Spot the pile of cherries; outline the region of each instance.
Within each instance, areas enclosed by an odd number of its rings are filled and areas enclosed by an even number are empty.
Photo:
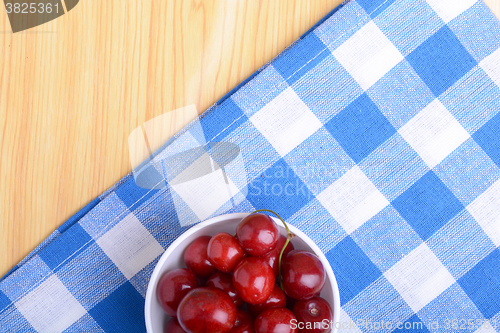
[[[328,302],[319,296],[325,283],[326,275],[323,265],[315,254],[302,250],[295,250],[290,240],[293,236],[283,220],[287,233],[287,237],[280,234],[278,228],[269,216],[258,212],[270,210],[258,210],[242,220],[237,227],[235,236],[224,232],[218,233],[213,236],[202,236],[194,240],[187,248],[184,254],[184,260],[187,268],[174,269],[162,276],[157,287],[157,297],[162,307],[171,318],[165,328],[165,333],[279,333],[298,332],[323,333],[330,332],[330,326],[323,323],[330,323],[333,317],[333,312]]]

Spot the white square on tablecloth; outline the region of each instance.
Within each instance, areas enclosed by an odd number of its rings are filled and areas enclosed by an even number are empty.
[[[342,327],[341,332],[346,333],[363,333],[360,329],[356,324],[356,323],[360,318],[355,318],[354,320],[351,318],[349,316],[342,307],[340,309],[339,322],[341,329]],[[334,325],[336,324],[335,322]]]
[[[133,213],[131,213],[101,237],[96,242],[124,275],[127,279],[131,278],[158,256],[164,252],[164,249],[141,223]]]
[[[420,156],[431,169],[438,164],[465,141],[471,136],[468,133],[443,105],[438,99],[436,99],[398,130],[399,133]]]
[[[426,0],[430,6],[446,24],[449,22],[472,6],[478,0]]]
[[[500,180],[498,180],[483,193],[467,206],[467,209],[474,218],[497,247],[500,246]]]
[[[193,177],[189,180],[178,184],[172,184],[172,188],[179,197],[174,196],[174,202],[178,211],[182,210],[183,204],[187,204],[199,220],[189,221],[180,218],[180,226],[186,226],[196,222],[202,221],[208,218],[239,192],[238,188],[222,169],[218,169],[199,177]],[[192,164],[198,164],[196,162]]]
[[[35,329],[39,332],[44,332],[59,333],[65,330],[83,316],[86,312],[83,307],[56,276],[52,275],[46,280],[16,303],[14,304],[18,310]]]
[[[271,144],[282,157],[292,150],[319,129],[322,125],[320,121],[297,95],[292,88],[288,88],[249,119],[252,123]]]
[[[424,242],[406,256],[384,273],[384,275],[408,304],[415,313],[422,309],[427,304],[438,296],[455,282],[454,278]]]
[[[496,85],[500,87],[500,48],[499,48],[480,62],[479,65],[486,73],[495,83]]]
[[[384,208],[390,203],[384,196],[373,184],[359,168],[355,166],[318,195],[317,198],[325,208],[332,216],[344,229],[349,234],[351,233]]]
[[[380,79],[404,58],[398,50],[377,26],[373,21],[370,21],[339,47],[332,52],[335,57],[365,91]]]

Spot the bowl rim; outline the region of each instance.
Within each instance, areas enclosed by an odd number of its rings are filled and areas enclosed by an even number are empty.
[[[154,269],[150,277],[146,293],[144,310],[146,329],[147,333],[153,333],[152,322],[150,316],[152,301],[154,286],[153,281],[158,281],[161,269],[169,256],[173,251],[178,246],[187,238],[192,234],[209,225],[227,220],[241,218],[241,220],[252,213],[231,213],[216,216],[208,219],[193,226],[180,235],[165,251],[161,256]],[[296,235],[307,243],[323,264],[328,280],[330,281],[333,295],[333,327],[331,327],[331,333],[337,333],[337,324],[340,319],[340,296],[337,281],[330,264],[321,250],[308,236],[296,227],[290,224],[287,224],[291,232]],[[269,215],[280,228],[284,228],[280,220],[273,216]]]

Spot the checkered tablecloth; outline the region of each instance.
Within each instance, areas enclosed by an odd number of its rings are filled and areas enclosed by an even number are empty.
[[[352,0],[335,10],[284,52],[244,82],[166,144],[145,167],[152,166],[167,182],[161,186],[138,186],[139,172],[129,175],[70,219],[0,281],[0,332],[144,332],[144,298],[149,278],[161,254],[189,225],[208,216],[266,208],[280,213],[287,221],[304,231],[318,244],[330,262],[338,282],[341,299],[341,332],[500,332],[500,23],[480,0]],[[189,156],[201,157],[197,147],[211,148],[212,172],[202,172],[205,185],[223,176],[228,192],[202,188],[191,178],[173,181],[189,167]],[[213,142],[231,143],[235,149],[218,159],[214,155]],[[188,200],[201,193],[206,200]]]

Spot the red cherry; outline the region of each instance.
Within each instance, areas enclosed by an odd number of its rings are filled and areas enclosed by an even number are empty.
[[[245,255],[244,250],[236,238],[227,233],[221,232],[212,237],[208,245],[207,252],[209,261],[219,270],[226,273],[230,273]]]
[[[286,308],[287,308],[292,311],[293,307],[297,301],[297,300],[292,298],[289,296],[285,294],[286,296]]]
[[[261,313],[256,319],[254,325],[255,329],[255,333],[296,333],[299,331],[294,327],[293,323],[296,323],[296,319],[293,313],[289,310],[285,308],[270,308]]]
[[[185,332],[180,325],[178,321],[175,317],[172,317],[168,322],[165,328],[164,333],[185,333]]]
[[[303,323],[305,329],[301,329],[300,332],[309,333],[326,333],[331,331],[331,325],[333,318],[333,312],[327,301],[320,297],[314,297],[307,300],[301,300],[296,302],[293,308],[293,312],[297,319],[297,321]]]
[[[259,257],[245,257],[238,265],[234,271],[233,276],[233,283],[237,293],[246,303],[255,304],[261,303],[268,299],[272,292],[274,287],[274,275],[272,269],[265,261],[265,260]]]
[[[279,257],[282,249],[287,239],[285,236],[282,235],[281,234],[277,244],[275,248],[263,256],[262,256],[268,263],[273,269],[275,277],[278,277],[279,273],[279,266],[278,268]],[[288,253],[295,248],[294,247],[291,241],[290,241],[285,249],[283,253],[282,258],[285,258]]]
[[[285,258],[282,263],[283,289],[287,295],[297,300],[308,299],[318,294],[324,286],[326,278],[326,274],[323,265],[317,256],[307,251],[301,250],[292,250]]]
[[[257,316],[266,309],[276,307],[286,307],[286,297],[284,293],[279,286],[275,285],[271,294],[267,300],[262,303],[258,304],[248,304],[248,309],[253,316]]]
[[[171,316],[176,316],[177,307],[183,298],[188,292],[196,287],[197,283],[195,274],[187,268],[177,269],[168,272],[160,278],[157,288],[157,298],[164,311]]]
[[[220,289],[207,287],[201,287],[190,291],[182,300],[177,310],[177,317],[182,328],[189,333],[209,333],[218,332],[225,333],[229,332],[235,323],[237,311],[232,299]]]
[[[203,277],[196,275],[197,285],[197,287],[204,287],[208,279],[208,277]]]
[[[237,227],[236,234],[239,241],[247,253],[253,256],[261,256],[269,252],[276,247],[280,235],[277,227],[271,217],[265,214],[257,213],[248,216],[241,221]]]
[[[241,309],[237,309],[237,315],[235,323],[233,327],[229,333],[254,333],[254,324],[253,326],[254,321],[253,317],[247,312]]]
[[[212,287],[220,289],[227,293],[233,301],[236,307],[241,307],[244,303],[242,299],[238,295],[234,287],[231,274],[221,272],[217,271],[210,276],[205,285],[207,287]]]
[[[207,277],[211,275],[216,269],[210,262],[208,259],[207,250],[209,242],[211,238],[210,236],[200,236],[191,243],[186,249],[184,255],[184,259],[186,266],[190,269],[197,275],[203,277]]]

